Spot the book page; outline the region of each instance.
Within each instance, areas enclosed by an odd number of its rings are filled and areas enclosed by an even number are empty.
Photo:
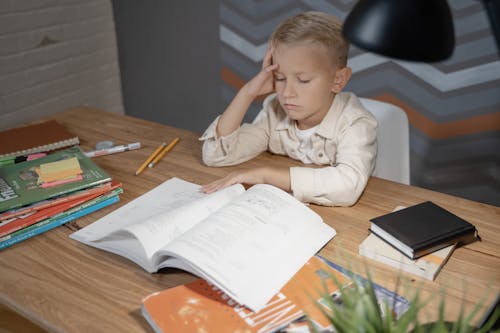
[[[142,244],[148,257],[151,258],[155,252],[173,240],[179,237],[184,233],[216,211],[230,202],[231,200],[245,191],[243,186],[238,184],[223,189],[209,195],[201,193],[198,188],[195,192],[183,192],[179,198],[192,198],[193,201],[182,202],[178,200],[163,213],[154,216],[143,222],[130,225],[123,229],[129,232],[135,236]]]
[[[322,222],[321,217],[302,203],[287,193],[273,186],[260,184],[254,186],[164,248],[159,252],[163,257],[159,256],[156,260],[168,259],[170,255],[185,259],[197,274],[210,281],[236,300],[254,310],[264,306],[269,300],[303,265],[311,257],[330,239],[335,235],[335,230]],[[173,266],[166,261],[165,266]]]
[[[125,256],[144,267],[144,263],[139,263],[137,258],[144,257],[142,261],[146,260],[153,256],[154,252],[182,234],[221,207],[226,204],[234,197],[244,192],[243,186],[236,185],[209,195],[202,193],[199,185],[187,182],[177,178],[173,178],[88,226],[72,234],[70,238]],[[132,246],[123,240],[128,237],[137,240],[138,245]]]

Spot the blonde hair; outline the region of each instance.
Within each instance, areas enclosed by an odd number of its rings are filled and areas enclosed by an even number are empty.
[[[319,44],[327,48],[330,52],[336,64],[345,67],[347,63],[349,44],[343,37],[341,32],[342,24],[336,17],[325,13],[312,11],[302,13],[287,19],[280,24],[270,36],[270,43],[274,48],[279,44],[286,44],[305,41],[311,41]]]

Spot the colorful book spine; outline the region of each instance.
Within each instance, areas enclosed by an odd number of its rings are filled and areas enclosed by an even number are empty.
[[[122,188],[117,188],[112,190],[97,197],[87,201],[75,207],[66,210],[36,223],[14,232],[8,235],[0,237],[0,243],[15,236],[18,236],[24,233],[30,232],[32,230],[41,226],[49,223],[54,220],[61,219],[80,210],[81,210],[99,203],[105,200],[124,193]]]
[[[64,203],[70,201],[75,200],[81,197],[89,196],[92,194],[103,194],[110,191],[114,189],[122,186],[123,185],[119,182],[113,180],[110,182],[108,182],[81,190],[53,198],[36,202],[27,206],[7,211],[0,213],[0,221],[4,221],[33,212],[34,212]]]
[[[70,211],[73,212],[61,217],[64,213],[59,214],[51,218],[44,220],[25,229],[30,229],[28,230],[22,230],[6,236],[0,242],[0,250],[32,237],[43,233],[56,227],[78,218],[89,214],[115,203],[119,202],[119,195],[115,195],[97,203],[95,203],[84,208],[76,208]]]
[[[82,197],[75,200],[66,202],[59,205],[55,206],[39,211],[24,218],[18,218],[10,222],[0,226],[0,237],[2,237],[9,234],[27,227],[41,221],[78,206],[99,196],[101,194],[97,193],[96,194],[92,194],[86,197]]]

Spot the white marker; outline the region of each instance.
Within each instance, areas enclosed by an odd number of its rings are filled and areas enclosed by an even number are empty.
[[[108,149],[97,150],[88,152],[84,152],[87,157],[93,157],[106,155],[123,152],[125,151],[139,149],[141,146],[140,142],[134,142],[136,143],[132,143],[125,145],[121,145],[112,147]]]

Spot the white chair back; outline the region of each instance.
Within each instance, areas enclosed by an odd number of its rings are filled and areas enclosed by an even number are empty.
[[[365,98],[359,98],[364,107],[372,113],[377,120],[379,125],[377,134],[378,146],[378,152],[376,160],[376,165],[373,176],[390,180],[408,185],[410,181],[409,141],[409,123],[406,113],[400,108],[392,104],[387,103]]]

